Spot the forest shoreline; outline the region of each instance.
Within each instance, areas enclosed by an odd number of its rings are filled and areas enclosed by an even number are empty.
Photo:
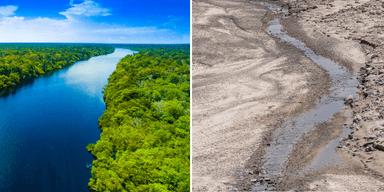
[[[37,76],[33,77],[28,77],[21,79],[19,83],[9,88],[5,89],[0,89],[0,97],[4,97],[10,94],[15,94],[18,90],[19,89],[29,84],[32,84],[36,79],[41,78],[48,77],[61,70],[70,68],[70,67],[74,65],[78,62],[86,61],[94,57],[106,55],[110,54],[112,53],[106,53],[106,54],[94,56],[93,57],[82,60],[80,60],[61,68],[54,71],[49,72],[42,75]]]
[[[112,53],[116,50],[112,45],[98,44],[71,44],[49,43],[4,43],[0,45],[1,62],[0,60],[0,96],[4,96],[33,81],[33,80],[43,76],[50,75],[57,71],[68,67],[79,61],[84,61],[96,56],[104,55]],[[66,57],[61,56],[62,54]],[[91,45],[95,47],[90,47]]]
[[[115,70],[108,79],[108,83],[103,89],[106,110],[99,120],[99,127],[102,132],[98,141],[90,144],[86,147],[89,152],[93,154],[94,158],[92,169],[92,177],[88,185],[89,190],[96,191],[116,190],[121,191],[133,190],[142,191],[160,190],[169,191],[189,191],[190,179],[190,122],[189,108],[190,104],[190,74],[189,70],[190,52],[189,45],[127,45],[122,48],[141,51],[132,55],[128,55],[119,61]]]

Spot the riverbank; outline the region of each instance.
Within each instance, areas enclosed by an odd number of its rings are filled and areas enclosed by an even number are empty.
[[[115,48],[113,46],[102,44],[81,44],[59,43],[2,43],[0,46],[0,96],[3,96],[13,92],[22,86],[33,81],[35,79],[42,76],[51,74],[54,72],[67,67],[78,61],[85,60],[95,56],[104,55],[114,52]]]
[[[98,127],[98,120],[105,110],[102,91],[103,86],[108,83],[108,78],[116,68],[116,64],[124,57],[135,52],[130,50],[116,48],[114,52],[110,54],[94,57],[84,61],[79,61],[67,68],[63,68],[51,74],[37,78],[31,83],[22,86],[14,93],[0,98],[0,156],[5,158],[0,158],[0,191],[88,191],[87,184],[92,176],[90,171],[85,165],[92,163],[93,157],[85,148],[89,143],[97,141],[100,137],[100,131]]]
[[[288,2],[290,18],[282,21],[289,34],[303,41],[316,52],[338,62],[343,66],[347,67],[351,72],[355,72],[359,83],[354,99],[349,100],[345,109],[347,116],[352,119],[343,125],[352,131],[341,140],[337,150],[340,154],[340,158],[348,168],[340,169],[336,172],[329,169],[333,174],[322,173],[331,182],[319,184],[317,188],[313,185],[306,189],[321,190],[382,190],[383,175],[384,171],[382,168],[384,163],[382,159],[384,152],[380,151],[382,143],[382,134],[381,112],[382,108],[380,99],[383,88],[380,79],[381,75],[380,70],[384,66],[383,59],[383,33],[381,29],[383,19],[382,12],[383,1],[342,1],[322,2],[312,1],[305,3],[301,1]],[[363,177],[366,183],[359,182]],[[335,177],[335,173],[342,176]]]
[[[189,191],[190,187],[190,65],[190,46],[171,45],[163,49],[164,45],[149,46],[147,50],[142,50],[138,53],[122,58],[117,65],[115,70],[108,79],[108,83],[104,88],[103,92],[106,109],[100,118],[98,124],[102,132],[98,141],[87,146],[87,150],[94,155],[92,170],[92,176],[88,185],[90,191]]]

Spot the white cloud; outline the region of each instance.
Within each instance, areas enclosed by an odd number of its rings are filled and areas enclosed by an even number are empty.
[[[172,25],[174,25],[174,28],[176,28],[175,26],[177,21],[181,21],[182,19],[182,17],[177,17],[173,15],[169,15],[168,18],[169,18],[168,21],[163,24],[163,26]]]
[[[137,34],[154,33],[159,32],[165,32],[169,30],[165,29],[158,29],[155,27],[121,27],[117,28],[108,28],[98,29],[90,32],[96,33],[111,34],[124,34],[128,35]]]
[[[65,20],[58,20],[47,18],[38,18],[26,21],[24,17],[19,17],[15,16],[13,17],[6,17],[0,18],[0,41],[5,42],[49,42],[64,41],[72,36],[72,39],[76,41],[76,35],[74,30],[73,32],[73,22],[67,19]]]
[[[13,14],[17,10],[17,6],[12,6],[0,7],[0,42],[77,42],[100,43],[158,43],[168,36],[168,34],[173,31],[166,29],[159,29],[156,27],[129,27],[117,24],[99,23],[93,22],[88,19],[81,18],[85,16],[100,15],[110,14],[109,12],[92,1],[88,1],[86,0],[79,4],[74,4],[74,1],[69,1],[72,7],[64,12],[67,17],[66,19],[53,19],[45,17],[40,17],[32,19],[27,19],[21,16]],[[167,41],[178,41],[182,39],[181,35],[178,39],[172,38]]]
[[[0,42],[88,42],[92,43],[115,42],[121,43],[128,40],[135,42],[137,36],[150,38],[154,35],[159,35],[167,33],[168,30],[164,29],[159,29],[155,27],[125,27],[117,25],[112,26],[108,24],[103,25],[92,23],[87,23],[80,20],[78,21],[70,19],[59,20],[42,17],[27,20],[24,17],[15,16],[11,17],[0,17]]]
[[[0,6],[0,15],[5,16],[10,16],[16,14],[14,13],[18,8],[17,6],[9,5],[7,6]]]
[[[85,0],[83,3],[79,4],[75,4],[74,5],[73,0],[71,0],[70,3],[70,5],[74,7],[72,7],[63,12],[58,13],[65,16],[69,19],[73,18],[75,16],[105,16],[112,15],[108,12],[110,12],[110,9],[101,7],[99,4],[91,0]]]

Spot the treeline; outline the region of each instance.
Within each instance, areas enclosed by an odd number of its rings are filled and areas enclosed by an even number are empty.
[[[117,65],[116,69],[108,79],[108,83],[104,89],[104,99],[107,109],[99,119],[99,126],[102,131],[100,138],[95,144],[91,143],[87,146],[87,150],[92,153],[95,159],[91,170],[92,176],[88,185],[90,191],[189,191],[190,186],[190,60],[189,45],[184,48],[177,46],[163,46],[156,48],[148,47],[149,51],[144,49],[138,53],[124,57]]]
[[[111,53],[114,51],[114,47],[110,45],[92,44],[38,44],[32,43],[34,44],[16,44],[0,44],[0,90],[9,88],[19,83],[21,79],[30,78],[34,78],[53,71],[62,68],[80,60],[85,60],[95,56]]]

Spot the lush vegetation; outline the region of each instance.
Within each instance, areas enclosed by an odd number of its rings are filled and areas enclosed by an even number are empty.
[[[91,143],[87,146],[87,150],[93,154],[95,159],[91,170],[92,176],[88,185],[90,190],[95,191],[189,191],[190,181],[190,74],[189,45],[176,45],[172,46],[156,45],[147,46],[141,45],[118,46],[140,51],[140,52],[124,58],[117,64],[117,68],[109,78],[108,83],[104,89],[104,99],[107,109],[99,119],[99,126],[102,131],[100,138],[95,144]]]
[[[9,88],[19,83],[22,79],[33,78],[40,76],[58,69],[60,69],[73,63],[80,60],[85,60],[91,57],[104,54],[111,53],[114,51],[114,47],[110,45],[92,44],[18,44],[0,44],[0,90]]]

